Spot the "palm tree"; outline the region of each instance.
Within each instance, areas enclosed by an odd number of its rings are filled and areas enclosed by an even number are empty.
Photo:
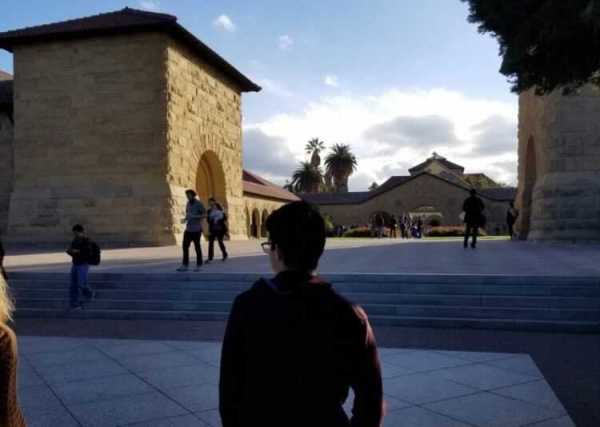
[[[310,163],[315,167],[320,167],[321,159],[319,155],[321,151],[325,150],[325,143],[317,138],[313,138],[306,144],[305,149],[307,154],[311,155],[311,159]]]
[[[322,182],[322,175],[320,169],[307,162],[300,162],[300,167],[293,173],[291,186],[292,185],[295,192],[303,192],[314,193],[319,191],[319,188]]]
[[[325,160],[326,171],[333,177],[334,185],[337,192],[348,192],[348,178],[356,170],[357,164],[356,157],[352,153],[349,145],[343,144],[337,144],[332,147],[331,151],[327,156]]]

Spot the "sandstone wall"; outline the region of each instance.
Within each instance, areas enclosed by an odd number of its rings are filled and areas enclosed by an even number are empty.
[[[519,226],[525,236],[533,240],[566,240],[573,241],[600,240],[600,91],[593,87],[585,87],[579,94],[571,96],[561,96],[558,92],[544,97],[537,97],[531,91],[520,96],[519,137],[519,191],[517,202],[523,213]],[[528,145],[531,141],[532,146],[528,154]],[[533,177],[528,185],[527,179]]]
[[[463,202],[469,195],[468,191],[427,175],[423,175],[359,205],[325,205],[321,207],[321,212],[331,215],[336,224],[350,225],[355,224],[367,224],[370,216],[377,212],[385,212],[399,216],[405,213],[413,212],[422,206],[430,206],[442,214],[442,225],[462,225],[459,216],[462,211]],[[509,204],[482,198],[486,207],[485,214],[488,220],[486,230],[491,234],[501,234],[506,231],[505,216]]]
[[[8,116],[0,112],[0,235],[4,235],[7,225],[10,200],[10,196],[13,184],[13,126],[12,122]]]
[[[166,74],[168,102],[167,106],[168,128],[167,132],[168,158],[167,180],[170,191],[170,217],[177,219],[181,218],[186,202],[184,191],[188,188],[193,188],[205,197],[214,196],[224,204],[229,214],[231,238],[246,238],[247,234],[244,218],[244,208],[242,192],[242,135],[241,98],[240,89],[207,64],[202,62],[185,47],[173,40],[168,40],[166,52],[167,60]],[[215,179],[214,188],[197,188],[200,163],[211,172]],[[184,230],[175,220],[173,233],[179,237]],[[208,166],[201,159],[208,154]],[[200,186],[207,185],[201,181]]]
[[[166,156],[165,36],[158,34],[142,34],[40,44],[16,48],[14,53],[15,180],[9,219],[9,239],[23,243],[63,242],[70,237],[71,225],[82,222],[99,242],[105,244],[173,244],[172,220],[168,203],[169,190],[165,183],[167,169]]]

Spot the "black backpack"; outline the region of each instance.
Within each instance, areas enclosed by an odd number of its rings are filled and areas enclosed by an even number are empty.
[[[90,240],[89,247],[90,251],[89,252],[89,257],[88,264],[91,265],[96,266],[100,264],[101,262],[101,250],[99,246],[95,242],[91,241]]]

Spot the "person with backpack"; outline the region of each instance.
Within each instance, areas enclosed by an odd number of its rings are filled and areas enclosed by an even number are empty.
[[[93,299],[95,295],[95,291],[93,291],[88,282],[88,274],[90,265],[98,265],[100,261],[100,251],[98,246],[87,237],[83,225],[77,224],[72,227],[74,238],[66,252],[72,257],[72,266],[70,276],[70,309],[75,310],[83,308],[80,297],[80,292],[88,301]]]
[[[465,228],[464,239],[464,248],[468,248],[469,237],[472,236],[471,248],[474,249],[476,248],[478,233],[479,228],[485,225],[485,218],[483,214],[485,206],[482,200],[478,197],[475,189],[470,189],[470,196],[464,201],[463,206]]]
[[[226,261],[228,257],[228,254],[225,246],[223,240],[227,232],[227,215],[222,207],[212,196],[209,200],[209,207],[207,215],[209,228],[209,239],[208,258],[207,262],[211,262],[214,257],[214,243],[217,239],[222,255],[222,260]]]
[[[305,202],[299,201],[285,205],[272,213],[265,222],[270,240],[262,244],[275,276],[258,280],[251,288],[236,297],[231,310],[222,346],[219,393],[219,408],[223,427],[347,427],[351,426],[381,427],[383,415],[383,391],[380,364],[374,334],[364,310],[345,299],[315,273],[325,246],[326,235],[325,222],[317,209]],[[351,387],[355,393],[351,420],[342,408]]]

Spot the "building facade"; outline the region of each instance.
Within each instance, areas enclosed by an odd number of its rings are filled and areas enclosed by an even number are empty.
[[[522,213],[518,226],[521,237],[537,240],[578,241],[600,241],[600,88],[586,85],[578,94],[563,96],[559,91],[543,97],[536,96],[533,90],[521,95],[519,114],[519,191],[516,204]]]
[[[245,188],[242,160],[242,93],[261,89],[176,22],[173,16],[125,8],[120,11],[59,23],[0,33],[0,47],[13,52],[15,77],[0,85],[0,176],[0,224],[10,242],[22,244],[64,242],[73,223],[83,223],[99,241],[117,245],[162,245],[176,243],[183,232],[180,220],[185,209],[185,189],[194,188],[204,202],[211,196],[220,201],[229,213],[229,226],[232,239],[248,238],[252,213],[260,212],[257,238],[266,214],[297,197],[263,180],[248,192]]]
[[[493,235],[507,234],[506,215],[509,203],[514,200],[516,189],[499,185],[483,174],[465,174],[463,168],[434,153],[433,157],[410,169],[411,176],[399,176],[391,177],[374,191],[342,193],[308,193],[299,195],[304,199],[320,206],[322,212],[331,216],[334,224],[347,226],[371,224],[375,215],[380,214],[385,217],[409,215],[414,218],[421,217],[426,225],[454,226],[463,224],[460,218],[464,201],[469,195],[470,189],[475,188],[486,206],[485,214],[487,219],[486,232]],[[481,182],[481,186],[472,185]]]

